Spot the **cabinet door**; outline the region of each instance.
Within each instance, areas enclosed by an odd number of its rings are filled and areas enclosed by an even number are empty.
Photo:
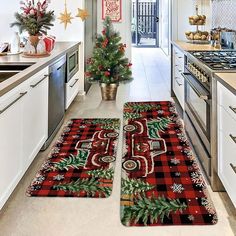
[[[48,77],[48,68],[38,73],[29,80],[29,95],[26,102],[24,103],[23,120],[23,156],[25,168],[27,168],[30,164],[41,148],[44,143],[47,139],[48,133]]]
[[[1,176],[0,179],[0,209],[8,198],[14,189],[22,175],[22,153],[21,149],[22,145],[22,122],[23,114],[22,112],[23,104],[28,95],[27,90],[21,87],[23,89],[18,89],[8,93],[1,98],[0,99],[0,164],[1,162],[0,169]]]
[[[74,75],[72,79],[66,84],[66,109],[68,109],[68,108],[73,101],[77,94],[78,94],[79,90],[79,71],[78,73]]]

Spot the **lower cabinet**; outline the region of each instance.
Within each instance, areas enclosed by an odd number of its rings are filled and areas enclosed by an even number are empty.
[[[1,209],[33,160],[39,151],[41,147],[47,138],[47,123],[48,117],[47,113],[48,105],[47,101],[48,99],[48,76],[43,76],[48,74],[47,68],[46,68],[23,83],[0,98],[0,164],[1,162],[0,169],[0,209]]]
[[[48,101],[48,69],[44,69],[38,73],[29,80],[28,89],[28,95],[25,100],[23,108],[23,151],[23,158],[26,166],[29,166],[32,161],[39,151],[44,143],[47,139],[48,133],[48,105],[47,107]]]
[[[78,94],[79,90],[79,73],[81,72],[77,72],[69,81],[70,82],[66,83],[65,90],[66,88],[65,94],[66,92],[66,109],[68,109],[68,108],[73,101],[77,94]]]
[[[236,179],[236,96],[227,89],[221,84],[218,82],[217,88],[218,98],[218,103],[217,107],[218,111],[218,174],[225,188],[235,207],[236,207],[236,183],[235,185]]]

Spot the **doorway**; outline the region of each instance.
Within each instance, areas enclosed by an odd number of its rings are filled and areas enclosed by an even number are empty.
[[[132,0],[132,11],[131,24],[132,44],[133,46],[142,47],[159,47],[159,0]]]

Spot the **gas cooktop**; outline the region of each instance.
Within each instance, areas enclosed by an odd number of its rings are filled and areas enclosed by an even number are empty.
[[[206,65],[213,70],[236,70],[236,51],[199,51],[195,52],[190,52],[191,56],[192,55]]]

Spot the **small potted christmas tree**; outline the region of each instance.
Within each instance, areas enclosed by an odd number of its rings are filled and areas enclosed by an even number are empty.
[[[126,45],[120,42],[121,38],[118,32],[114,31],[112,23],[110,18],[106,17],[104,21],[104,28],[101,34],[97,36],[96,43],[93,53],[93,56],[87,62],[88,66],[85,74],[89,82],[99,82],[101,87],[102,97],[103,100],[115,100],[118,86],[120,82],[126,82],[132,80],[132,73],[130,68],[132,65],[129,61],[125,56],[125,49]]]

